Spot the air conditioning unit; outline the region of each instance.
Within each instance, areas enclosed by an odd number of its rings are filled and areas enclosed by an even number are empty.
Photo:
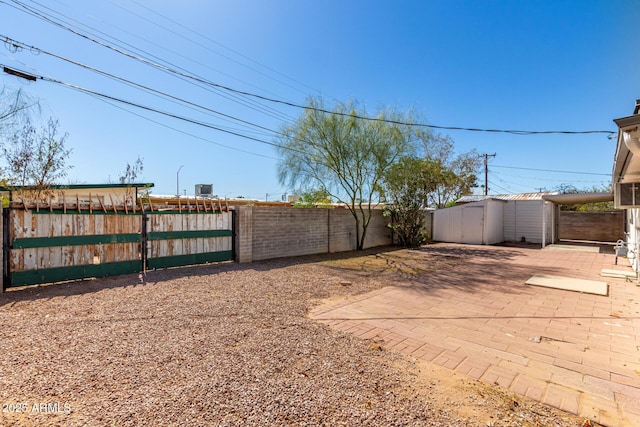
[[[631,182],[627,183],[618,183],[615,185],[614,200],[614,204],[616,209],[640,208],[640,182]]]
[[[196,196],[205,197],[211,197],[213,194],[213,185],[211,184],[198,184],[196,185],[195,186],[195,194]]]

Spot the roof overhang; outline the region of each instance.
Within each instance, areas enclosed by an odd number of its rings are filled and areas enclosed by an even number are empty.
[[[634,115],[613,120],[619,128],[613,168],[613,180],[614,184],[622,181],[640,181],[640,139],[640,114],[634,114]]]
[[[570,205],[571,204],[581,204],[613,201],[614,197],[613,193],[603,192],[590,192],[588,193],[572,193],[552,195],[546,195],[542,197],[543,200],[552,202],[556,204]]]

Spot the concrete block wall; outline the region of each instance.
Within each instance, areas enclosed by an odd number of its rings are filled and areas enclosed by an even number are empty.
[[[351,213],[346,209],[328,209],[330,221],[328,225],[328,229],[330,237],[330,244],[328,252],[332,253],[356,250],[356,236],[355,221]]]
[[[236,258],[238,262],[248,262],[283,257],[347,251],[356,249],[355,222],[350,212],[344,209],[238,206],[236,217]],[[383,216],[381,210],[374,210],[364,247],[371,247],[391,244],[391,231],[386,225],[388,221]]]
[[[235,244],[236,256],[236,262],[252,262],[252,252],[253,220],[253,211],[252,207],[244,206],[236,207],[236,213],[234,218],[235,224],[236,240]]]
[[[614,242],[625,237],[625,216],[623,211],[609,212],[585,212],[559,211],[559,225],[558,227],[559,239],[576,240],[586,240],[606,242]]]
[[[327,213],[325,209],[297,208],[253,207],[253,225],[252,256],[253,260],[261,260],[280,257],[316,254],[326,252],[328,247],[327,238]]]

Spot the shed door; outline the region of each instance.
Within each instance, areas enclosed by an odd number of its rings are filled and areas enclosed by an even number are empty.
[[[462,228],[463,232],[462,240],[464,243],[475,244],[483,244],[484,216],[484,206],[470,206],[468,207],[464,207],[463,212]]]

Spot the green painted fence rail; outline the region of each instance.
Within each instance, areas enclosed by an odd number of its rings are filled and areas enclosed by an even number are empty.
[[[60,215],[60,212],[28,211],[12,219],[12,209],[3,209],[3,288],[136,273],[147,270],[229,261],[235,258],[235,246],[234,211],[230,211],[230,218],[221,218],[222,222],[207,218],[202,223],[201,218],[182,224],[185,212],[129,212],[129,218],[137,217],[140,221],[110,222],[107,227],[107,218],[104,223],[96,221],[105,231],[113,229],[114,225],[137,232],[43,236],[42,234],[55,234],[54,217],[44,220],[47,215]],[[207,229],[160,231],[153,231],[149,216],[175,215],[177,227],[212,227],[223,224],[221,229]],[[128,214],[96,211],[78,213],[74,215],[95,215],[124,217]],[[172,218],[161,218],[165,223],[154,225],[161,230],[171,224]],[[220,211],[191,213],[195,215],[221,215]],[[62,263],[78,262],[82,259],[82,264],[68,265],[55,265]],[[41,228],[38,221],[45,221]],[[126,259],[110,261],[119,257]],[[40,266],[33,269],[34,262]],[[190,253],[196,250],[203,252]],[[17,234],[22,236],[13,238]]]

